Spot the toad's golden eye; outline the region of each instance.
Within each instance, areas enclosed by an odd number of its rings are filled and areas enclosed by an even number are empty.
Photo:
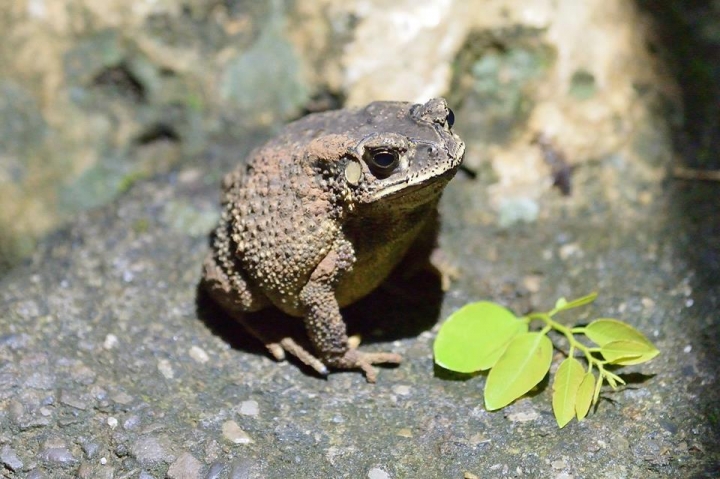
[[[381,149],[376,150],[370,150],[365,155],[365,159],[373,173],[377,176],[385,178],[390,175],[399,164],[399,157],[398,152]]]

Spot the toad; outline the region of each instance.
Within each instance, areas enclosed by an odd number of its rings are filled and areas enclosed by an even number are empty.
[[[324,375],[331,369],[361,369],[370,383],[376,381],[375,363],[401,363],[399,354],[384,352],[364,352],[349,344],[341,309],[376,289],[410,250],[423,249],[436,224],[437,204],[445,185],[454,176],[463,159],[464,143],[452,130],[454,116],[444,99],[437,98],[420,105],[403,102],[375,102],[363,107],[311,114],[286,126],[276,137],[250,153],[249,158],[223,179],[221,219],[211,239],[211,251],[204,264],[203,284],[212,298],[265,344],[273,356],[281,361],[288,352]],[[245,313],[275,306],[288,315],[301,318],[316,354],[312,354],[289,337],[276,341],[270,340],[247,319]]]

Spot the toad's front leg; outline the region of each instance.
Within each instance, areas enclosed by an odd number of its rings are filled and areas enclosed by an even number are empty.
[[[352,265],[348,261],[347,248],[352,248],[349,243],[344,243],[341,248],[331,251],[316,268],[300,294],[300,299],[305,309],[304,314],[305,326],[311,341],[322,361],[329,366],[339,369],[362,369],[368,382],[376,382],[377,373],[372,364],[387,363],[398,364],[403,360],[400,355],[393,353],[365,353],[349,347],[345,323],[341,315],[339,305],[335,296],[334,287],[340,274]]]

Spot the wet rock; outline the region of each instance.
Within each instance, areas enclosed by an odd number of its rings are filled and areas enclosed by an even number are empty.
[[[367,476],[368,479],[391,479],[391,477],[386,471],[381,468],[377,467],[376,467],[369,470]]]
[[[167,439],[163,437],[151,436],[144,436],[135,441],[130,447],[130,453],[138,462],[142,467],[149,467],[164,463],[171,463],[175,458],[171,448]]]
[[[89,406],[87,399],[79,396],[73,393],[66,390],[61,390],[59,398],[59,402],[66,405],[79,410],[86,410]]]
[[[225,464],[218,462],[211,464],[208,470],[203,479],[220,479],[226,468]]]
[[[257,401],[252,400],[248,400],[242,402],[238,411],[240,415],[253,416],[257,416],[259,413],[259,406]]]
[[[28,473],[26,477],[28,479],[46,479],[47,476],[40,470],[38,469],[34,469],[29,472]]]
[[[189,351],[190,357],[197,362],[203,364],[207,363],[210,359],[207,353],[201,348],[197,346],[192,346]]]
[[[123,428],[127,430],[131,430],[135,429],[139,426],[142,421],[139,415],[134,414],[134,415],[129,416],[123,423]]]
[[[199,479],[202,465],[198,460],[189,453],[185,452],[180,455],[176,461],[171,464],[168,470],[167,475],[169,479]]]
[[[584,2],[581,6],[541,0],[488,3],[482,0],[369,1],[269,2],[248,6],[218,3],[186,5],[178,0],[168,0],[143,9],[118,0],[109,1],[109,14],[84,1],[78,8],[63,8],[64,3],[35,2],[32,15],[18,2],[0,22],[0,39],[8,48],[0,52],[6,78],[0,88],[0,143],[5,151],[0,176],[0,230],[10,232],[0,238],[0,253],[10,262],[33,249],[34,239],[79,211],[105,203],[127,191],[137,181],[182,165],[194,164],[198,152],[212,150],[216,138],[230,134],[246,143],[245,131],[276,125],[296,116],[320,97],[335,98],[326,106],[357,105],[380,99],[417,101],[449,93],[465,122],[457,122],[461,132],[469,124],[466,163],[474,169],[490,167],[500,180],[492,191],[492,207],[500,210],[499,199],[537,200],[538,194],[552,186],[540,150],[530,145],[532,135],[546,132],[573,165],[620,149],[635,161],[645,156],[634,152],[626,135],[649,137],[658,157],[666,154],[669,147],[653,127],[638,127],[651,112],[653,96],[672,104],[673,85],[656,68],[646,46],[646,29],[632,5],[621,0]],[[613,38],[614,42],[582,41],[588,38]],[[589,140],[584,131],[600,131]],[[195,214],[180,204],[179,211]]]
[[[249,479],[253,477],[254,467],[252,462],[248,460],[244,459],[236,459],[230,464],[229,475],[229,479]]]
[[[240,427],[235,421],[226,421],[222,426],[222,432],[224,437],[229,441],[234,444],[248,444],[252,442],[250,436],[244,431]]]
[[[12,471],[16,472],[23,468],[23,463],[18,457],[13,449],[8,445],[4,445],[0,450],[0,460],[6,467]]]
[[[85,454],[88,459],[94,459],[100,449],[100,445],[95,442],[86,442],[81,445]]]
[[[71,466],[78,462],[69,449],[65,447],[51,447],[41,450],[38,454],[39,459],[51,465],[64,466]]]
[[[88,463],[82,463],[78,469],[77,474],[78,479],[113,479],[114,475],[113,469],[109,467],[101,465]]]

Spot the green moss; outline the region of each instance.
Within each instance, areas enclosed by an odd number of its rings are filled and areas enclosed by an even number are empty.
[[[595,95],[597,88],[594,75],[588,71],[582,70],[578,70],[572,76],[569,90],[569,94],[573,97],[579,100],[585,100],[590,98]]]
[[[459,125],[459,132],[469,138],[474,138],[481,143],[502,144],[509,141],[515,131],[523,126],[533,106],[533,87],[545,75],[555,59],[555,51],[540,41],[541,33],[535,30],[521,30],[523,31],[495,33],[481,32],[471,37],[460,52],[454,64],[455,75],[450,95],[450,103],[455,106],[459,105],[458,115],[471,119],[469,123],[477,123],[472,131],[462,131],[463,127]],[[502,43],[497,40],[503,38]]]
[[[147,173],[142,171],[133,171],[121,178],[117,188],[118,193],[124,193],[128,191],[136,182],[148,177]]]
[[[199,237],[206,235],[217,223],[219,216],[216,211],[204,211],[199,209],[187,201],[181,200],[176,201],[171,201],[166,204],[163,214],[164,221],[177,231],[184,234],[188,234],[192,236]]]
[[[139,234],[147,232],[149,228],[150,223],[148,219],[146,218],[141,218],[134,221],[132,227],[134,232]]]
[[[274,18],[252,47],[230,61],[224,73],[221,85],[221,97],[241,112],[241,116],[263,121],[270,115],[270,118],[290,118],[298,114],[309,99],[309,90],[302,77],[301,70],[301,62],[289,41],[284,35],[281,18]]]

